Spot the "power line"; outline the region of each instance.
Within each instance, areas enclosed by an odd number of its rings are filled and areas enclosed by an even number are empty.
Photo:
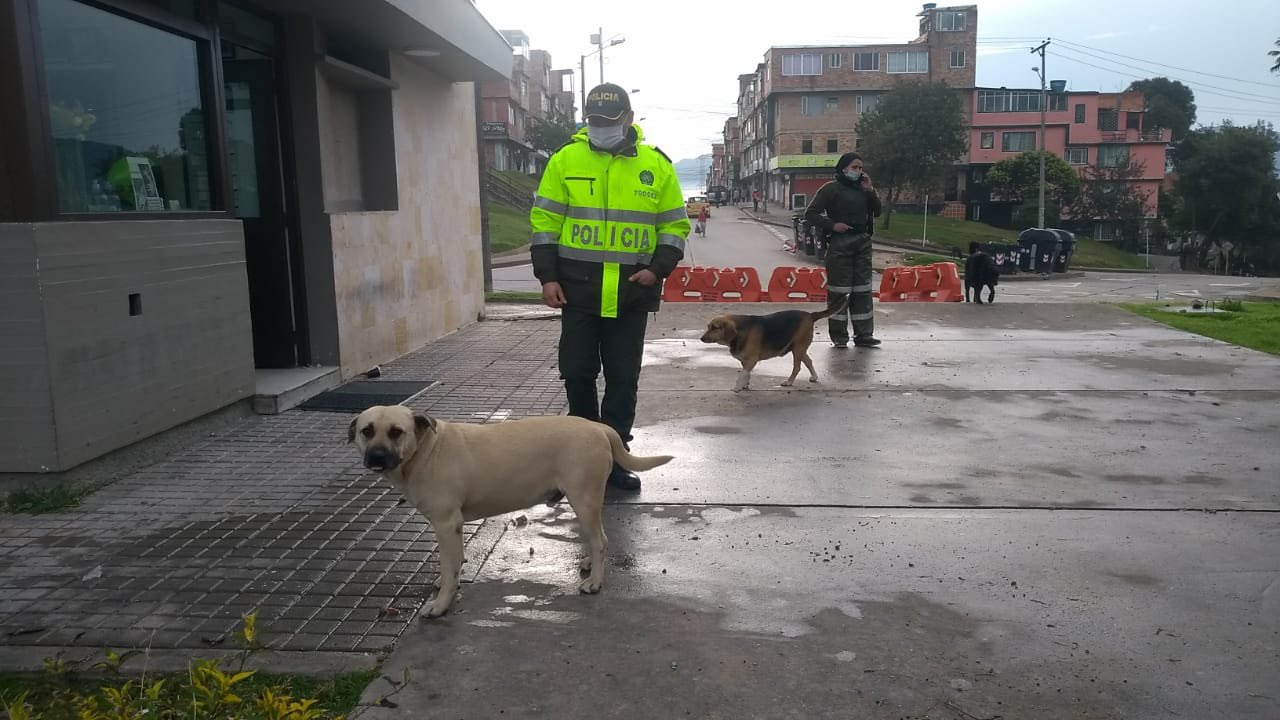
[[[1215,86],[1200,82],[1175,78],[1190,86],[1199,88],[1205,93],[1250,102],[1259,102],[1263,104],[1280,106],[1280,100],[1267,96]],[[1059,52],[1074,53],[1148,74],[1161,75],[1160,71],[1120,62],[1072,48],[1060,47]],[[1095,68],[1117,72],[1108,68],[1101,68],[1091,64]],[[1073,59],[1068,55],[1058,55],[1067,59]],[[1076,59],[1082,64],[1090,64]]]
[[[1171,65],[1151,60],[1147,60],[1081,44],[1059,38],[1053,39],[1070,46],[1116,56],[1152,65],[1160,66],[1204,76],[1227,80],[1234,82],[1255,85],[1274,89],[1274,84],[1255,81],[1245,80],[1230,77]]]

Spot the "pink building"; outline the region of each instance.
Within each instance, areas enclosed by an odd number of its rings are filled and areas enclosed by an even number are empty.
[[[1143,167],[1141,178],[1134,181],[1147,196],[1147,218],[1156,216],[1158,191],[1166,170],[1166,150],[1171,138],[1171,130],[1147,126],[1145,117],[1143,93],[1135,91],[1119,93],[1075,92],[1047,93],[1046,148],[1082,170],[1088,165],[1102,168],[1127,166],[1132,160]],[[970,168],[967,197],[970,219],[995,220],[982,215],[1000,211],[998,200],[993,203],[984,185],[986,171],[997,162],[1037,148],[1040,124],[1040,89],[979,88],[974,91],[970,144]]]

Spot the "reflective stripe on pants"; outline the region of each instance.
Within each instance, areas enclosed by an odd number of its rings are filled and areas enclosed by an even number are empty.
[[[874,321],[872,287],[872,244],[870,235],[848,233],[832,236],[826,258],[826,267],[828,275],[828,307],[839,307],[848,295],[850,302],[848,308],[828,318],[829,337],[834,341],[847,343],[849,339],[848,325],[852,322],[854,337],[874,334]]]

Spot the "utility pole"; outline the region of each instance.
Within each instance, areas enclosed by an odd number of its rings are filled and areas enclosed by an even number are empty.
[[[603,56],[604,44],[603,30],[602,27],[598,29],[597,42],[599,57],[600,83],[604,84],[604,54]]]
[[[585,61],[586,55],[582,55],[580,58],[580,75],[579,79],[581,98],[580,110],[583,115],[583,122],[585,123],[586,90],[585,65]]]
[[[1045,65],[1046,61],[1046,49],[1051,40],[1046,40],[1039,46],[1031,50],[1032,53],[1039,53],[1041,61],[1039,73],[1041,84],[1040,109],[1040,138],[1038,227],[1043,228],[1045,224],[1045,173],[1047,146],[1046,139],[1047,81]]]

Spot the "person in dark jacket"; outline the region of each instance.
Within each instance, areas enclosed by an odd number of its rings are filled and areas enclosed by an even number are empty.
[[[818,190],[805,212],[805,219],[830,235],[825,262],[828,276],[828,307],[835,308],[844,304],[846,295],[850,296],[848,308],[830,316],[828,320],[829,335],[836,348],[846,348],[849,340],[848,325],[852,322],[854,333],[853,342],[856,347],[876,347],[882,342],[874,336],[872,285],[872,221],[881,212],[881,203],[865,170],[862,157],[855,153],[845,153],[836,164],[835,180],[827,183]]]

